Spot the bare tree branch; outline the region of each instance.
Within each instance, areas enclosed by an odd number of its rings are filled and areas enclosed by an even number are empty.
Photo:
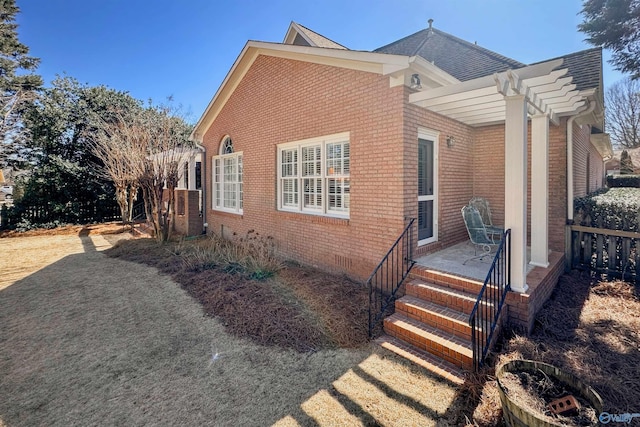
[[[606,93],[606,130],[610,134],[613,144],[621,148],[635,148],[640,146],[640,80],[634,80],[627,78],[616,83],[609,88]]]

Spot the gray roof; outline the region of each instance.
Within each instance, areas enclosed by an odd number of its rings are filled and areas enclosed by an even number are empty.
[[[433,28],[427,28],[385,46],[378,48],[373,52],[412,56],[416,55],[420,56],[459,80],[464,81],[512,69],[520,68],[527,65],[444,32]],[[597,47],[559,57],[565,60],[561,68],[568,67],[568,75],[572,76],[578,90],[596,88],[600,87],[602,63],[602,49]]]
[[[310,39],[319,47],[328,48],[343,49],[347,49],[346,47],[326,37],[321,35],[310,29],[298,23],[296,23],[300,28],[304,30],[306,36]],[[301,43],[294,43],[297,44],[303,44]]]
[[[568,68],[568,75],[573,77],[572,83],[576,84],[576,90],[582,90],[596,88],[600,88],[602,65],[602,47],[593,48],[573,53],[552,59],[564,59],[563,64],[558,68]],[[540,61],[545,62],[550,60]]]
[[[442,31],[433,28],[422,30],[397,41],[377,49],[373,52],[411,56],[418,55],[459,80],[464,81],[511,69],[521,68],[527,65],[517,61],[463,40]]]

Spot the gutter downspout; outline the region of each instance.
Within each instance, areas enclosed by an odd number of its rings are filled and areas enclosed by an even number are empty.
[[[593,112],[596,106],[596,102],[588,100],[589,104],[586,108],[569,118],[567,122],[567,224],[572,225],[574,221],[574,208],[573,204],[574,194],[573,157],[573,124],[575,119]]]
[[[202,205],[203,227],[202,234],[206,234],[208,225],[207,220],[207,197],[206,176],[206,163],[207,165],[206,148],[198,142],[196,142],[196,147],[200,149],[202,153],[201,166]]]

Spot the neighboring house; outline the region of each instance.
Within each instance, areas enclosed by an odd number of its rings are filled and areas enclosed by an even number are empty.
[[[284,255],[308,264],[366,279],[401,233],[410,218],[415,218],[413,256],[431,253],[469,239],[459,210],[475,195],[488,198],[496,221],[512,231],[512,299],[521,301],[510,306],[509,316],[528,328],[541,302],[525,303],[532,293],[533,276],[551,277],[551,290],[563,265],[566,222],[573,220],[572,199],[603,186],[604,162],[612,154],[609,139],[603,131],[602,53],[599,47],[530,65],[526,65],[431,27],[371,52],[351,50],[293,22],[282,43],[248,41],[196,126],[191,137],[206,148],[206,218],[210,231],[228,236],[254,230],[273,238]],[[528,273],[529,264],[539,267],[542,272]],[[531,246],[530,264],[526,247]]]

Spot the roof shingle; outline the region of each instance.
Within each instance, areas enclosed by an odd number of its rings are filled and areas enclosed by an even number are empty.
[[[378,48],[373,52],[411,56],[418,55],[461,81],[465,81],[503,71],[520,68],[528,65],[458,38],[452,35],[434,28],[427,28],[385,46]],[[564,60],[562,67],[568,68],[568,75],[572,76],[578,90],[582,90],[601,87],[602,48],[593,48],[558,57]],[[552,59],[548,59],[540,62],[546,62]]]
[[[583,90],[600,87],[602,64],[602,48],[598,47],[568,54],[557,58],[548,59],[540,62],[544,62],[556,59],[564,59],[563,63],[560,68],[568,68],[568,75],[573,77],[572,83],[576,84],[576,90]]]
[[[433,28],[422,30],[388,45],[378,48],[373,52],[411,56],[418,55],[430,62],[459,80],[464,81],[511,69],[524,67],[524,64],[441,31]]]

